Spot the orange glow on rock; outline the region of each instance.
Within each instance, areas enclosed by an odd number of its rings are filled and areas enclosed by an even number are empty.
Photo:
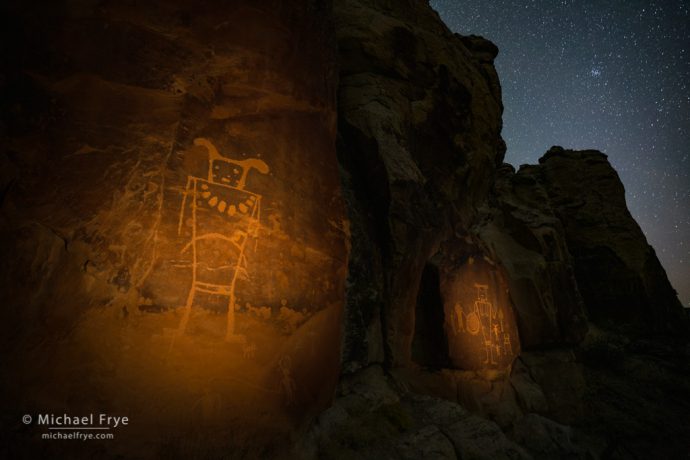
[[[448,338],[449,356],[454,367],[467,370],[508,368],[519,353],[520,346],[514,313],[507,286],[499,268],[489,261],[481,257],[467,257],[465,263],[446,276],[442,281],[441,291],[444,305],[445,329]]]
[[[323,80],[334,67],[335,53],[327,8],[317,13],[306,3],[276,7],[241,1],[229,6],[221,3],[193,5],[190,21],[180,24],[178,14],[192,6],[175,2],[110,5],[66,15],[64,27],[45,37],[53,57],[70,56],[80,61],[72,70],[41,77],[42,92],[61,115],[55,126],[35,134],[21,151],[36,152],[36,172],[24,177],[31,197],[14,196],[9,199],[17,210],[4,255],[19,268],[7,271],[12,289],[3,300],[13,308],[4,309],[5,343],[8,413],[65,413],[76,416],[101,413],[128,417],[131,423],[116,433],[118,442],[106,445],[113,456],[159,458],[202,456],[207,444],[233,458],[236,445],[256,450],[239,455],[256,459],[277,446],[290,445],[290,436],[326,407],[333,397],[339,373],[341,325],[348,260],[348,225],[342,200],[336,151],[335,86]],[[92,40],[76,40],[67,31],[99,31]]]

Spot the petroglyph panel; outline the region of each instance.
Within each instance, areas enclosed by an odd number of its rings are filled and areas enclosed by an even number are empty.
[[[444,312],[446,320],[445,329],[448,338],[449,356],[454,366],[461,369],[496,369],[509,367],[519,352],[519,338],[508,290],[499,268],[479,255],[467,257],[464,262],[443,280],[441,289],[444,305]]]
[[[38,111],[30,117],[42,123],[11,139],[12,156],[25,159],[3,198],[3,215],[8,216],[4,277],[12,288],[3,299],[3,336],[10,345],[2,357],[12,381],[34,382],[31,386],[3,385],[11,413],[23,413],[38,400],[44,412],[61,412],[90,413],[112,408],[137,420],[137,432],[130,437],[118,434],[118,446],[136,446],[112,455],[166,457],[165,444],[201,428],[230,443],[252,438],[263,446],[282,441],[292,429],[328,405],[339,373],[340,324],[348,257],[348,226],[340,193],[340,180],[335,151],[335,50],[327,8],[315,10],[310,2],[154,2],[114,3],[95,8],[80,3],[51,7],[38,17],[31,6],[17,2],[17,10],[33,25],[32,53],[21,58],[27,69],[8,88],[26,88]],[[59,18],[60,27],[41,27],[51,18]]]

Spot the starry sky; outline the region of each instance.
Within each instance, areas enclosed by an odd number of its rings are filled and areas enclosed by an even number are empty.
[[[535,163],[552,144],[575,149],[595,148],[606,153],[622,179],[629,208],[657,253],[684,306],[690,307],[690,0],[430,0],[431,4],[452,31],[465,35],[481,35],[493,41],[501,50],[495,63],[501,80],[505,110],[503,135],[508,147],[506,162],[516,165]]]

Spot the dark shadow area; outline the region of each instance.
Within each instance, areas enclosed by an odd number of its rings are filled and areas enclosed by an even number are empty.
[[[443,304],[439,287],[440,285],[438,267],[427,263],[422,274],[415,313],[415,331],[412,346],[412,360],[421,366],[431,369],[439,369],[450,366],[447,337],[444,330],[445,318]]]

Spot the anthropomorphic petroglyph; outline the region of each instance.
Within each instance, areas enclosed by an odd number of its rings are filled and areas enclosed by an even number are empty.
[[[192,263],[192,280],[182,319],[178,328],[178,334],[184,334],[196,294],[205,293],[228,298],[226,340],[243,342],[243,337],[235,335],[234,319],[236,306],[236,294],[237,282],[242,279],[249,279],[247,253],[249,240],[257,241],[261,215],[261,195],[246,189],[249,171],[255,170],[262,174],[269,173],[269,167],[263,160],[256,158],[236,160],[223,156],[208,138],[196,138],[194,144],[206,148],[208,156],[207,178],[188,176],[181,207],[178,224],[178,234],[182,234],[186,222],[191,228],[190,242],[182,248],[182,252],[191,251]],[[219,273],[227,276],[219,280]]]

